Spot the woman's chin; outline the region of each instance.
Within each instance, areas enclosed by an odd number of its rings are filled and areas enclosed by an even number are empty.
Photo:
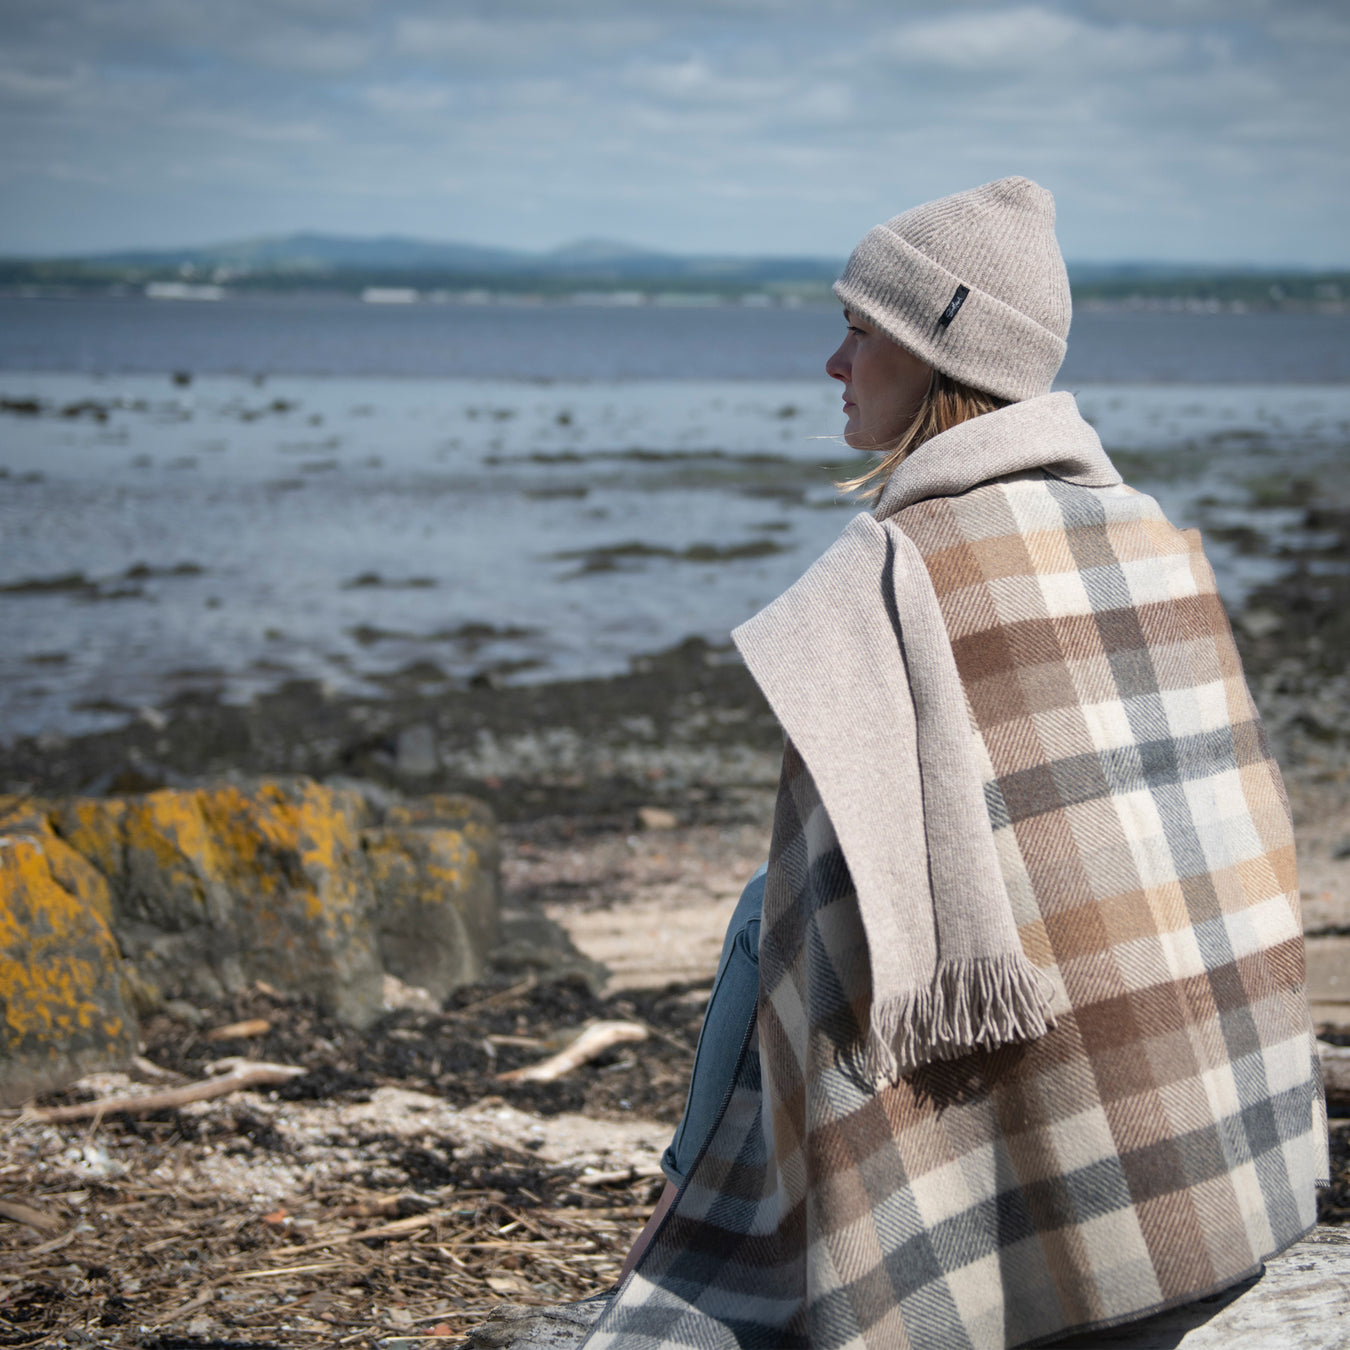
[[[884,454],[889,447],[886,443],[878,443],[875,437],[871,436],[859,429],[845,429],[842,439],[852,450],[865,454]]]

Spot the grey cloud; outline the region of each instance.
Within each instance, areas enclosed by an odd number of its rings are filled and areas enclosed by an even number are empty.
[[[644,64],[630,68],[624,80],[629,86],[670,101],[691,104],[719,104],[760,105],[779,102],[794,95],[799,86],[787,75],[768,77],[719,71],[702,56],[691,56],[680,61]]]
[[[369,36],[352,30],[321,32],[298,26],[290,26],[247,37],[233,46],[240,56],[277,69],[322,75],[345,73],[361,69],[371,60],[375,44]]]
[[[1188,44],[1184,35],[1128,24],[1100,25],[1043,5],[1027,5],[944,15],[935,19],[920,19],[893,31],[888,42],[896,57],[908,63],[964,71],[988,71],[1022,75],[1069,68],[1100,70],[1104,68],[1120,73],[1173,63],[1185,56]]]
[[[436,14],[415,14],[398,19],[393,31],[393,52],[404,58],[449,64],[490,62],[495,65],[518,67],[539,61],[607,57],[659,39],[665,27],[657,21],[630,14],[602,21],[591,14],[574,14],[560,19],[553,8],[544,15],[497,13],[490,18],[468,15],[449,18]]]
[[[0,248],[170,242],[302,227],[415,233],[542,246],[597,232],[666,247],[841,252],[862,229],[912,201],[1011,171],[1037,175],[1058,193],[1066,249],[1080,255],[1343,257],[1347,182],[1345,63],[1350,21],[1336,6],[1301,0],[901,0],[841,0],[827,11],[814,0],[508,0],[448,4],[437,0],[118,0],[6,0],[0,20]]]
[[[260,117],[241,110],[215,110],[199,109],[180,115],[180,123],[188,132],[209,134],[230,140],[249,143],[310,145],[328,140],[329,134],[322,124],[314,120],[292,121]]]
[[[83,82],[87,72],[71,69],[62,72],[0,67],[0,96],[38,103],[67,98]]]
[[[398,116],[419,116],[443,111],[452,102],[452,92],[446,84],[419,80],[406,80],[397,82],[372,84],[361,90],[362,99],[377,112]]]

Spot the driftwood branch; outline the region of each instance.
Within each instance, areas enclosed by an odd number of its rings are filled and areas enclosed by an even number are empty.
[[[134,1080],[141,1083],[159,1083],[163,1084],[175,1081],[181,1081],[183,1075],[163,1068],[143,1056],[135,1055],[129,1063],[127,1071]]]
[[[43,1212],[16,1201],[0,1199],[0,1217],[8,1220],[26,1225],[40,1232],[49,1233],[56,1232],[62,1228],[61,1221]]]
[[[495,1075],[499,1081],[511,1083],[522,1082],[545,1082],[554,1081],[599,1056],[617,1044],[645,1040],[648,1035],[647,1028],[635,1022],[613,1021],[599,1021],[587,1028],[561,1052],[541,1062]]]
[[[28,1118],[50,1123],[58,1123],[122,1113],[144,1114],[218,1097],[249,1088],[282,1084],[304,1073],[303,1068],[260,1062],[236,1061],[226,1072],[214,1078],[163,1091],[133,1096],[112,1097],[65,1107],[41,1109],[30,1113]]]
[[[655,1165],[635,1165],[630,1167],[600,1172],[584,1172],[576,1178],[574,1185],[581,1187],[599,1187],[617,1184],[629,1184],[642,1179],[653,1179],[664,1176],[662,1169]]]
[[[213,1028],[205,1033],[204,1039],[211,1042],[258,1037],[266,1034],[271,1029],[271,1022],[264,1018],[254,1018]]]

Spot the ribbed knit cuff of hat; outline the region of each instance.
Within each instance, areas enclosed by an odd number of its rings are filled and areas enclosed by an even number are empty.
[[[1054,208],[1050,193],[1025,178],[1010,178],[920,206],[872,229],[856,247],[833,291],[846,308],[943,373],[1002,398],[1017,401],[1048,393],[1064,357],[1071,310],[1067,275],[1053,232]]]

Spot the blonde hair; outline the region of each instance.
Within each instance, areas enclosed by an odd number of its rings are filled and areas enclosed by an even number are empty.
[[[966,384],[934,369],[928,389],[910,425],[900,437],[888,446],[879,447],[881,460],[863,475],[834,484],[841,491],[857,492],[862,501],[874,501],[880,497],[892,472],[913,451],[925,442],[965,421],[1005,406],[1011,401]]]

